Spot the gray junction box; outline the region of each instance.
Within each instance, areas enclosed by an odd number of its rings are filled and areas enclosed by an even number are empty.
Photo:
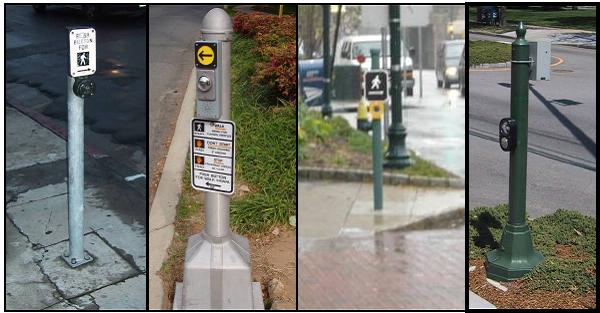
[[[530,80],[538,81],[539,80],[550,80],[551,49],[551,41],[538,41],[536,42],[530,42],[529,56],[534,62],[531,67],[530,76]]]

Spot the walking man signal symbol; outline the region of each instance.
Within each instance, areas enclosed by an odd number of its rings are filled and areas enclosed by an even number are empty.
[[[85,66],[89,65],[89,52],[80,52],[82,53],[77,53],[77,58],[79,67],[80,66]]]
[[[371,89],[380,89],[381,79],[380,81],[379,75],[376,75],[374,79],[371,82]]]
[[[366,99],[369,101],[383,101],[387,99],[387,73],[382,70],[373,70],[365,73],[365,79]]]

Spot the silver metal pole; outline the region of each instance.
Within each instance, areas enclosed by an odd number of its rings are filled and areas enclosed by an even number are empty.
[[[222,73],[220,82],[222,103],[221,104],[222,111],[221,119],[231,120],[231,43],[233,30],[230,24],[224,28],[219,28],[223,21],[216,21],[216,16],[207,14],[202,25],[202,40],[209,41],[222,41],[221,59]],[[205,231],[207,235],[217,238],[225,237],[230,235],[230,196],[216,193],[205,193]],[[215,21],[210,21],[211,17],[215,17]],[[195,116],[200,117],[197,111]]]
[[[419,86],[420,98],[424,97],[423,96],[423,87],[422,68],[422,61],[423,57],[422,46],[422,27],[419,26],[418,28],[419,56]]]
[[[84,145],[84,99],[74,94],[73,87],[76,80],[72,77],[68,76],[67,82],[68,96],[68,178],[68,218],[69,240],[69,248],[63,256],[65,260],[71,267],[75,267],[85,263],[91,261],[91,257],[84,251],[84,153],[83,149]]]
[[[230,231],[230,195],[205,191],[204,196],[205,225],[202,232],[191,236],[188,240],[184,268],[183,283],[177,283],[173,305],[173,309],[192,310],[237,310],[264,309],[260,284],[251,282],[250,249],[247,238]],[[220,107],[219,114],[210,114],[201,107],[197,106],[196,116],[201,119],[218,120],[231,120],[231,51],[233,31],[229,15],[221,8],[214,8],[204,16],[201,27],[202,41],[217,42],[218,46],[217,54],[218,62],[214,70],[216,96],[210,100],[200,100]],[[197,69],[197,75],[211,70]],[[197,88],[197,93],[204,92]]]

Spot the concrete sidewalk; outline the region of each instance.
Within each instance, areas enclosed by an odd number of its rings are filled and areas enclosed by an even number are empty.
[[[373,232],[394,229],[414,223],[426,218],[464,209],[465,205],[465,189],[427,188],[402,185],[396,186],[384,185],[383,190],[384,196],[383,209],[380,213],[373,210],[373,187],[371,183],[316,181],[305,182],[300,181],[298,185],[299,211],[298,216],[299,234],[300,238],[327,238],[336,237],[342,234],[357,232]]]
[[[547,28],[545,27],[536,27],[534,28],[527,28],[526,37],[527,41],[534,41],[545,40],[550,41],[555,44],[565,45],[592,49],[596,49],[596,32],[572,29]],[[512,31],[500,34],[481,31],[469,31],[473,33],[508,38],[516,38],[516,32]]]
[[[144,177],[128,182],[115,171],[110,157],[95,158],[85,154],[85,249],[95,257],[94,261],[79,268],[73,269],[66,265],[60,256],[68,246],[68,226],[66,141],[16,109],[6,106],[6,216],[5,220],[6,238],[6,309],[13,310],[69,309],[116,310],[142,310],[146,308],[146,195],[138,185],[145,184]]]

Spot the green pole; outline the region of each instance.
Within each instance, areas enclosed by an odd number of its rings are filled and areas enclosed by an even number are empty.
[[[380,117],[376,118],[373,114],[372,124],[373,158],[373,173],[374,207],[376,211],[382,210],[383,206],[383,173],[382,141],[381,122]],[[377,106],[379,110],[383,110],[383,106],[381,104]]]
[[[387,153],[385,166],[393,168],[403,168],[411,165],[410,157],[405,146],[406,130],[402,122],[402,83],[401,60],[401,36],[400,9],[400,5],[389,5],[390,48],[391,58],[391,107],[392,119],[388,134],[389,144]]]
[[[330,40],[330,33],[329,29],[330,19],[330,5],[323,5],[323,59],[324,79],[324,83],[323,92],[324,102],[322,106],[322,116],[329,118],[332,116],[332,110],[330,102],[331,94],[330,89],[331,79]]]
[[[382,144],[381,113],[379,112],[372,112],[372,141],[373,151],[372,155],[373,159],[372,163],[373,165],[373,174],[374,208],[377,211],[383,209],[383,167]],[[380,68],[380,49],[370,49],[371,63],[371,69],[376,70]],[[383,110],[383,105],[378,103],[371,108],[374,110]]]
[[[495,280],[504,281],[514,280],[520,278],[529,272],[544,259],[542,254],[534,249],[531,233],[526,220],[526,188],[527,154],[528,116],[529,75],[530,68],[529,53],[529,43],[524,38],[526,31],[524,24],[520,22],[516,30],[517,38],[512,44],[511,87],[511,101],[510,106],[511,116],[516,122],[516,145],[510,153],[509,204],[509,218],[508,223],[504,228],[499,248],[487,253],[487,277]]]

